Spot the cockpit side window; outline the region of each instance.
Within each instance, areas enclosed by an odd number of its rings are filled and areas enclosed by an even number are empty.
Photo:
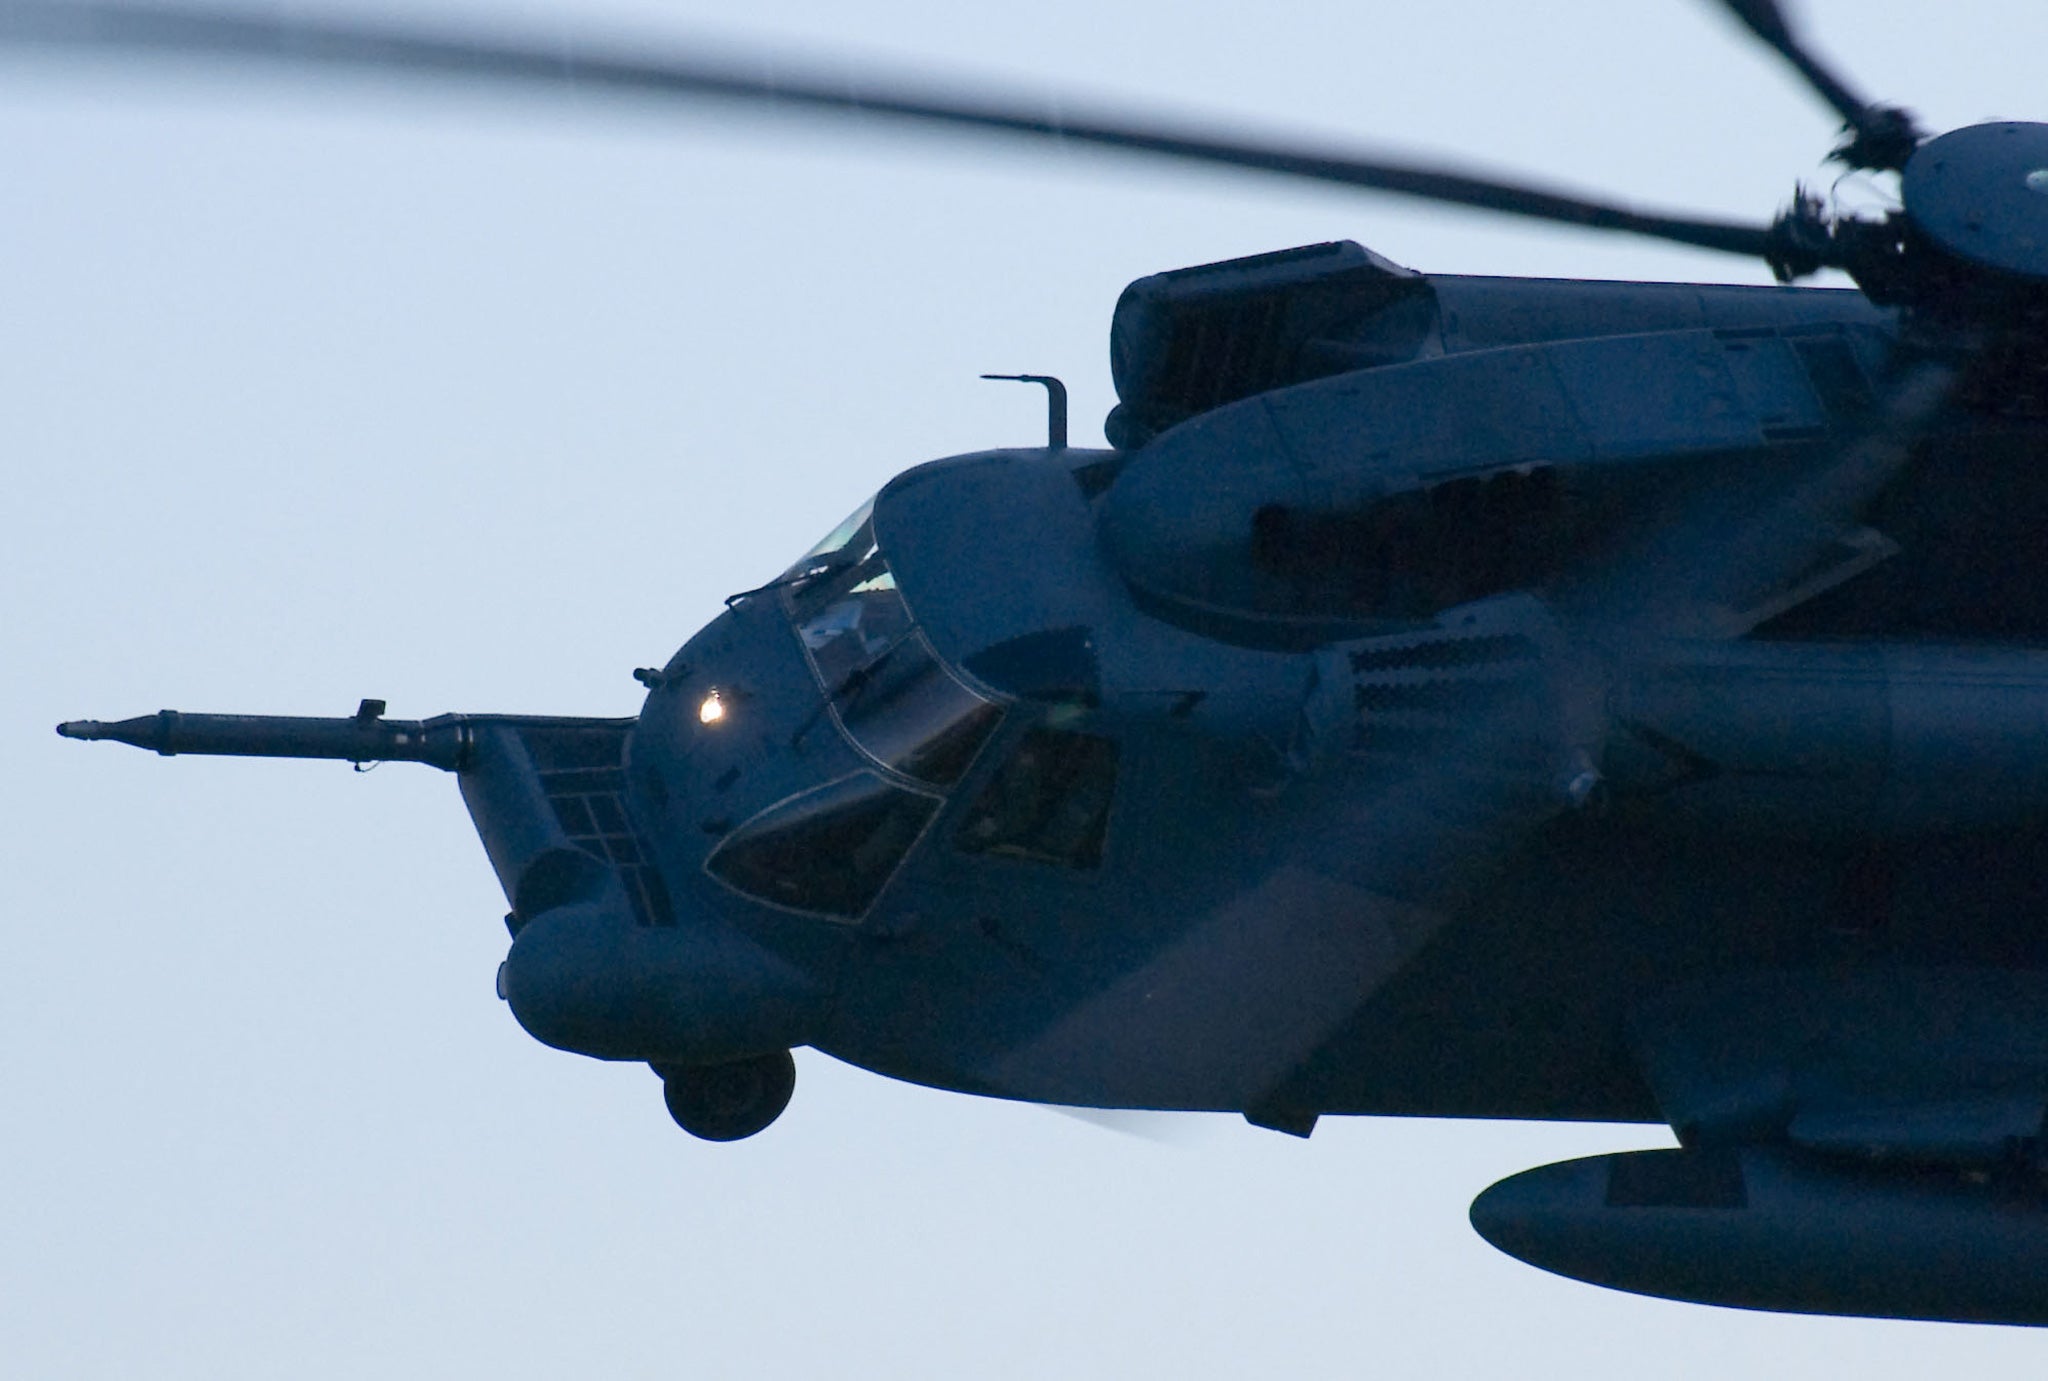
[[[1038,726],[1029,731],[975,800],[960,826],[955,845],[964,853],[1017,858],[1081,869],[1100,867],[1117,772],[1117,746],[1114,739]]]

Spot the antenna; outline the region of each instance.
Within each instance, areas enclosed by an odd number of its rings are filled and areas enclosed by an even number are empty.
[[[1047,389],[1048,411],[1048,448],[1058,450],[1067,448],[1067,391],[1062,381],[1054,376],[1031,374],[982,374],[984,380],[1025,382],[1043,385]]]

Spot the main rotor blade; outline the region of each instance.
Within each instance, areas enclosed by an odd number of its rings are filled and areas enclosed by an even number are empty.
[[[1769,231],[1765,227],[1654,213],[1557,190],[1403,161],[1392,161],[1115,116],[1080,114],[1050,101],[1004,103],[948,90],[826,74],[778,75],[770,62],[632,55],[572,43],[557,45],[454,36],[415,29],[102,0],[0,0],[0,45],[41,45],[142,55],[211,56],[287,66],[472,79],[528,88],[604,88],[672,98],[714,98],[838,115],[879,115],[1065,143],[1081,143],[1188,162],[1253,170],[1589,228],[1616,231],[1756,258],[1769,258]]]
[[[1949,409],[1965,373],[1962,366],[1948,359],[1924,358],[1903,364],[1861,425],[1835,454],[1810,473],[1762,490],[1712,486],[1666,517],[1639,542],[1622,548],[1573,595],[1571,613],[1576,623],[1624,644],[1647,636],[1715,640],[1746,635],[1769,596],[1808,570],[1856,526],[1858,514],[1899,472]]]
[[[1857,167],[1900,169],[1921,137],[1909,114],[1896,108],[1871,103],[1855,92],[1798,38],[1778,0],[1720,0],[1752,33],[1787,60],[1822,98],[1840,114],[1855,136],[1837,154]]]
[[[1290,866],[1359,888],[1343,921],[1309,943],[1278,924],[1244,928],[1270,950],[1225,954],[1229,973],[1298,974],[1286,987],[1292,1030],[1276,1017],[1259,1031],[1270,1043],[1262,1066],[1281,1080],[1261,1092],[1283,1108],[1291,1102],[1290,1080],[1306,1069],[1369,991],[1358,982],[1343,1001],[1343,933],[1373,914],[1370,905],[1392,897],[1443,920],[1460,914],[1468,890],[1597,784],[1612,728],[1610,706],[1629,674],[1668,654],[1669,639],[1729,640],[1744,635],[1750,624],[1724,616],[1807,568],[1908,461],[1953,399],[1963,368],[1946,360],[1922,358],[1900,368],[1856,435],[1816,471],[1751,511],[1712,503],[1661,525],[1647,545],[1619,553],[1562,600],[1545,601],[1521,628],[1537,660],[1517,673],[1504,666],[1432,675],[1439,704],[1451,705],[1461,677],[1490,679],[1464,688],[1505,693],[1414,754],[1409,771],[1376,780],[1377,763],[1399,761],[1400,739],[1376,740],[1373,679],[1413,685],[1412,670],[1345,656],[1358,694],[1358,738],[1339,769],[1348,789],[1323,798],[1316,824],[1291,842]],[[1123,1010],[1144,1010],[1134,996],[1174,993],[1175,958],[1169,951],[1135,978]],[[1304,950],[1315,954],[1339,985],[1320,984],[1321,970],[1289,970]],[[1412,909],[1400,921],[1417,947],[1430,937]],[[1521,596],[1467,606],[1475,617],[1489,602],[1504,615]],[[1237,1050],[1258,1051],[1258,1043],[1240,1031]],[[1390,727],[1400,711],[1379,711],[1381,727]],[[1216,937],[1196,932],[1196,942],[1218,947]],[[1069,1053],[1050,1041],[1039,1053]],[[1076,1040],[1074,1068],[1087,1058]]]

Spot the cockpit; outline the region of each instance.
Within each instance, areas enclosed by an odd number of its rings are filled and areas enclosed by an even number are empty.
[[[856,751],[859,766],[774,803],[729,831],[705,861],[707,872],[732,889],[778,907],[845,920],[861,919],[931,828],[1016,703],[939,657],[905,599],[877,539],[872,502],[863,506],[755,597],[775,600],[816,686],[816,708],[797,726],[792,741],[837,733]],[[1116,772],[1116,744],[1105,736],[1077,732],[1037,716],[949,828],[957,851],[1076,868],[1099,867]]]
[[[914,622],[873,533],[872,502],[859,511],[799,563],[780,586],[781,597],[824,697],[823,707],[867,756],[905,777],[937,788],[955,785],[1002,715],[1000,707],[945,669]]]

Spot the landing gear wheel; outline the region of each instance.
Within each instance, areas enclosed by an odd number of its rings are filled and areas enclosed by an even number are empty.
[[[665,1103],[672,1118],[686,1131],[702,1139],[721,1142],[739,1140],[758,1133],[772,1123],[787,1106],[795,1083],[795,1066],[790,1052],[782,1052],[711,1066],[664,1066],[658,1071],[663,1075]]]

